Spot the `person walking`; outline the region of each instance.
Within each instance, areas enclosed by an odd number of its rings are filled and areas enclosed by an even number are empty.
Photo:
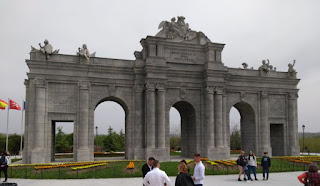
[[[151,157],[150,156],[147,162],[147,163],[142,166],[142,169],[143,179],[147,173],[153,169],[153,163],[155,159],[156,158]]]
[[[188,175],[190,172],[190,170],[187,164],[186,159],[185,161],[184,159],[180,161],[180,163],[184,163],[187,167],[188,171]]]
[[[200,154],[195,154],[194,156],[194,160],[196,163],[194,170],[194,173],[192,177],[195,186],[203,186],[203,182],[205,177],[205,167],[201,161],[200,156]]]
[[[256,172],[257,162],[256,157],[252,151],[250,151],[248,157],[247,156],[248,164],[248,180],[253,181],[251,177],[251,170],[252,170],[256,181],[258,181],[257,177],[256,176]]]
[[[8,160],[6,156],[7,156],[7,153],[5,152],[3,152],[1,157],[0,160],[0,180],[1,178],[1,173],[3,172],[5,176],[5,180],[2,182],[7,182],[8,175],[7,174],[8,164]]]
[[[247,161],[245,156],[245,152],[243,150],[242,152],[241,150],[240,155],[237,160],[236,163],[237,161],[238,168],[239,170],[238,181],[242,181],[241,178],[242,173],[244,176],[244,181],[248,180],[247,179],[246,177],[248,168],[247,165]]]
[[[309,165],[308,172],[302,173],[302,174],[298,176],[298,180],[303,184],[310,186],[320,186],[320,173],[318,172],[319,168],[317,164],[315,163],[313,163]]]
[[[188,173],[188,168],[186,164],[182,162],[180,162],[178,166],[178,169],[179,173],[176,178],[175,185],[176,186],[194,186],[194,183],[191,177]]]
[[[158,160],[154,160],[153,165],[153,170],[149,171],[144,178],[143,183],[146,186],[170,186],[170,180],[167,175],[164,171],[160,170],[160,164]]]
[[[261,160],[261,165],[263,168],[263,180],[268,180],[269,176],[269,169],[271,166],[271,160],[268,156],[268,153],[266,152],[264,152],[264,155]],[[267,174],[266,178],[265,175],[265,174]]]

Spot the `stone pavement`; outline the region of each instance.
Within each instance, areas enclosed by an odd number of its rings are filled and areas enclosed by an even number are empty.
[[[302,185],[296,177],[303,172],[290,172],[286,173],[271,173],[269,181],[262,181],[262,174],[258,174],[259,181],[255,181],[247,183],[248,182],[237,182],[237,175],[207,176],[206,177],[204,186],[226,186],[249,185],[253,186],[258,185],[264,186],[262,185],[279,186],[297,186]],[[120,178],[118,179],[89,179],[67,180],[39,180],[11,179],[8,181],[18,183],[18,186],[78,186],[86,186],[90,185],[95,186],[142,186],[142,178]],[[172,184],[170,185],[174,185],[175,177],[170,177]]]

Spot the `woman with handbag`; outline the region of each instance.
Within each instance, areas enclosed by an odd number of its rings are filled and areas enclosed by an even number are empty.
[[[1,172],[4,172],[5,178],[6,179],[2,182],[7,182],[7,176],[8,178],[7,174],[8,164],[8,160],[6,156],[7,156],[7,153],[5,152],[3,152],[1,157],[0,160],[0,180],[1,178]]]
[[[306,186],[320,186],[320,173],[318,172],[319,168],[317,164],[313,163],[314,164],[310,164],[309,167],[308,172],[306,172],[298,176],[298,180]]]

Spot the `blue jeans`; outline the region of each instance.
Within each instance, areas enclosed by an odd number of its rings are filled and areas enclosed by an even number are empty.
[[[252,169],[255,179],[257,179],[256,176],[256,167],[254,166],[248,166],[248,172],[247,177],[248,175],[248,180],[251,179],[251,171]]]
[[[263,166],[263,178],[265,178],[265,173],[267,173],[267,180],[269,177],[269,167],[267,166]]]

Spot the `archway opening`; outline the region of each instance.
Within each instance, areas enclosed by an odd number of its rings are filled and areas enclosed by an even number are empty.
[[[256,123],[255,114],[254,110],[251,105],[245,102],[240,102],[236,104],[235,104],[229,113],[230,127],[230,146],[231,150],[235,148],[235,150],[240,150],[239,147],[241,147],[241,150],[245,151],[247,154],[250,150],[257,154],[257,138]],[[239,137],[241,140],[240,144],[239,142]]]
[[[126,108],[124,104],[120,100],[114,99],[108,98],[110,99],[102,100],[96,107],[94,113],[94,154],[95,160],[119,158],[124,158],[126,149],[125,143],[125,139],[126,131],[125,133],[126,119]]]
[[[184,157],[192,157],[196,152],[196,128],[196,119],[195,110],[193,106],[189,103],[184,101],[180,101],[176,103],[175,103],[170,110],[170,127],[174,130],[172,131],[179,131],[175,133],[180,133],[180,147],[177,151],[181,150],[181,156]],[[179,120],[178,115],[180,115],[180,122],[181,123],[177,124]],[[176,121],[176,123],[171,123],[171,120]],[[172,116],[172,120],[171,119]]]
[[[176,108],[172,107],[171,106],[170,113],[170,152],[170,156],[177,156],[181,155],[181,117],[179,112]]]
[[[72,161],[73,157],[73,153],[74,129],[74,122],[72,121],[52,121],[52,149],[51,161]]]

